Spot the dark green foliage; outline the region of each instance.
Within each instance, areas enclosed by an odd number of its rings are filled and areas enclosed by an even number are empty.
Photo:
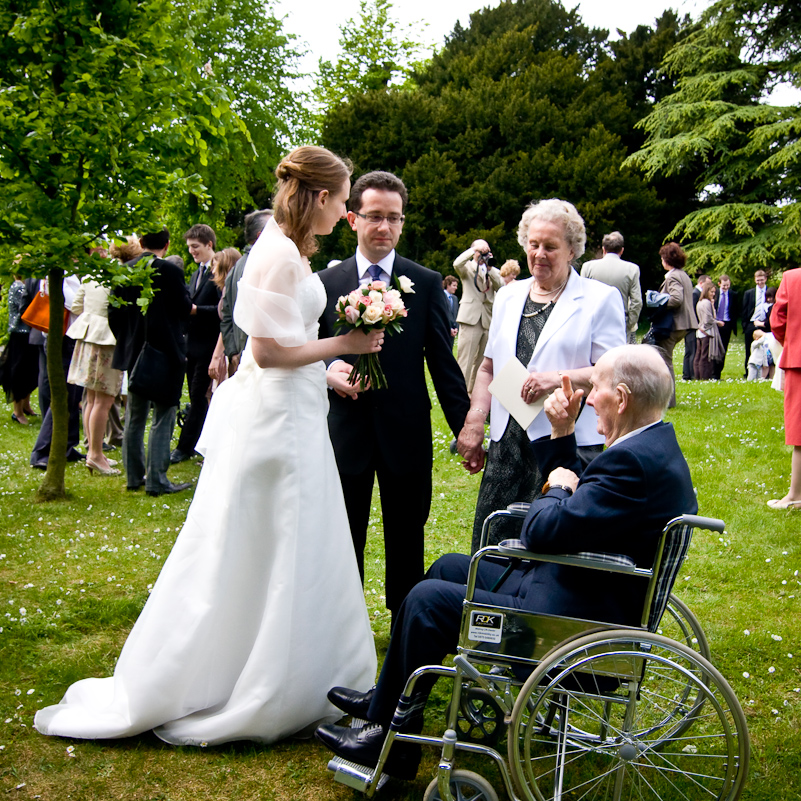
[[[642,168],[648,177],[695,174],[696,188],[704,201],[702,208],[683,217],[671,234],[688,242],[692,263],[698,268],[712,273],[726,271],[736,279],[747,280],[757,266],[779,271],[795,265],[801,252],[797,235],[801,224],[801,208],[798,204],[801,120],[798,106],[771,105],[769,91],[782,80],[801,88],[801,13],[797,4],[768,0],[720,0],[704,13],[701,26],[669,52],[665,70],[679,81],[675,92],[661,100],[642,125],[648,136],[647,144],[626,163]]]
[[[404,254],[444,273],[450,272],[453,258],[478,236],[490,239],[497,259],[523,258],[516,231],[523,209],[534,199],[560,196],[575,203],[588,223],[588,258],[593,258],[604,233],[617,228],[627,236],[627,256],[647,268],[670,228],[688,209],[694,185],[685,178],[664,183],[655,189],[633,170],[619,168],[631,149],[641,145],[643,135],[633,128],[653,96],[667,92],[669,81],[657,76],[658,64],[677,37],[680,24],[674,14],[665,14],[653,29],[643,27],[614,45],[607,42],[607,31],[585,27],[576,13],[551,0],[519,0],[474,13],[468,29],[457,26],[443,50],[414,73],[418,88],[367,90],[327,113],[322,132],[323,144],[352,158],[357,174],[372,169],[388,169],[402,176],[411,193],[401,248]],[[325,241],[317,264],[347,255],[353,244],[348,232],[342,231]]]

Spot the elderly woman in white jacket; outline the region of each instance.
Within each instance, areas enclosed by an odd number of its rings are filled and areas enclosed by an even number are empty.
[[[78,289],[71,307],[72,314],[79,315],[65,334],[76,341],[67,379],[70,384],[86,387],[83,410],[84,428],[88,442],[86,465],[92,474],[95,470],[102,475],[117,475],[121,472],[114,468],[103,453],[102,446],[110,408],[122,385],[122,372],[110,367],[116,341],[109,327],[107,314],[109,290],[93,280],[86,280]]]
[[[584,253],[586,238],[583,220],[571,203],[551,198],[531,205],[524,213],[518,229],[518,240],[526,253],[531,278],[510,284],[497,295],[484,358],[471,397],[471,407],[459,439],[460,452],[483,438],[485,418],[491,409],[490,444],[476,510],[473,535],[473,552],[479,547],[482,522],[489,513],[517,501],[531,502],[541,494],[543,480],[528,442],[550,434],[550,425],[542,412],[525,431],[489,391],[490,382],[512,358],[518,358],[530,373],[521,389],[522,400],[531,405],[561,385],[561,375],[569,375],[574,388],[583,388],[589,395],[592,366],[607,350],[626,343],[625,313],[619,291],[597,281],[580,277],[570,264]],[[586,464],[603,449],[604,437],[597,432],[596,416],[592,407],[580,413],[575,434],[581,458]],[[493,529],[495,542],[518,534],[499,525]]]

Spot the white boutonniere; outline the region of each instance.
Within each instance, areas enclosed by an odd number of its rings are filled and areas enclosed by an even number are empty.
[[[414,283],[408,276],[395,274],[395,278],[397,287],[403,293],[408,293],[415,294],[415,290],[413,289]]]

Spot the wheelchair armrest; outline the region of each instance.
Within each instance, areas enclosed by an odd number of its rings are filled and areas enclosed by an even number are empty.
[[[506,540],[496,546],[498,555],[512,558],[545,562],[603,570],[610,572],[632,574],[638,572],[634,560],[625,555],[617,554],[586,552],[580,552],[576,554],[542,554],[528,551],[524,548],[521,540]],[[646,574],[650,575],[650,571],[642,571]]]
[[[511,516],[515,517],[524,518],[528,512],[531,504],[527,502],[515,502],[508,505],[505,511],[509,512]]]

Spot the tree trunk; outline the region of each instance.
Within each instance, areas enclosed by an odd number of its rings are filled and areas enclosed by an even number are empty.
[[[63,324],[64,318],[63,270],[54,268],[48,272],[48,281],[50,320],[47,341],[47,366],[51,395],[52,425],[52,436],[47,468],[42,483],[36,493],[36,501],[50,501],[66,498],[65,481],[66,455],[68,432],[68,410],[66,378],[63,366],[62,353],[64,334]]]

